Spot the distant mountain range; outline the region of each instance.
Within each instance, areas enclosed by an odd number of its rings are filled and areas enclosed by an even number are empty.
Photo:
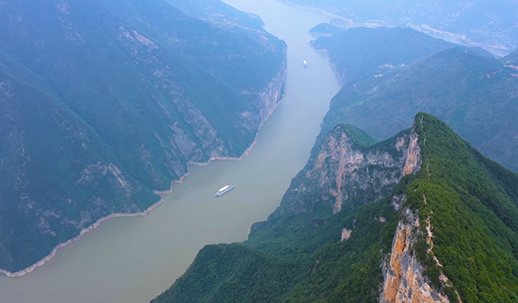
[[[404,28],[370,28],[360,27],[343,31],[328,37],[322,37],[311,42],[313,46],[318,49],[323,50],[327,53],[338,74],[343,85],[348,84],[354,84],[371,77],[380,76],[395,69],[399,69],[414,62],[444,50],[457,47],[472,51],[482,56],[494,57],[491,53],[479,48],[465,47],[439,39],[430,36],[412,29]]]
[[[326,11],[341,17],[344,21],[343,25],[347,27],[370,26],[410,27],[434,35],[475,46],[479,46],[497,53],[508,53],[518,47],[518,25],[515,20],[518,12],[518,3],[514,1],[498,1],[494,2],[478,0],[472,1],[432,1],[428,2],[403,0],[377,1],[376,0],[358,1],[324,0],[283,0],[284,2],[311,7]]]
[[[420,113],[415,116],[413,127],[377,144],[358,128],[348,125],[339,125],[329,132],[314,150],[306,167],[294,178],[279,207],[267,220],[253,225],[248,240],[242,243],[210,245],[203,248],[185,274],[169,289],[156,298],[153,303],[178,302],[480,302],[516,302],[518,295],[518,175],[500,166],[479,153],[441,121],[427,114]]]
[[[262,122],[269,116],[282,97],[286,70],[286,44],[260,28],[262,22],[258,17],[240,12],[218,1],[113,0],[109,1],[86,0],[14,1],[0,1],[0,175],[0,269],[7,274],[22,274],[33,269],[35,263],[49,255],[58,244],[73,240],[102,218],[119,214],[142,213],[160,200],[153,190],[168,190],[172,181],[178,180],[188,172],[188,162],[208,162],[212,158],[239,157],[251,146]]]
[[[344,86],[331,102],[330,109],[323,122],[323,135],[339,123],[349,123],[357,126],[378,140],[385,139],[411,122],[416,112],[423,111],[428,112],[440,118],[453,128],[459,135],[483,153],[511,170],[518,171],[518,122],[515,118],[518,114],[518,67],[513,65],[516,60],[516,52],[499,60],[480,50],[455,47],[443,41],[428,37],[408,29],[359,28],[348,30],[332,37],[323,37],[316,40],[313,44],[328,53],[343,81]]]

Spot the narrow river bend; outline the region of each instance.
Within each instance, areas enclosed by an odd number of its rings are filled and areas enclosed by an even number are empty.
[[[309,156],[309,152],[320,129],[320,124],[329,106],[330,99],[338,92],[339,85],[327,59],[320,56],[310,47],[309,42],[312,38],[306,31],[321,22],[326,22],[332,18],[316,12],[282,4],[274,0],[224,0],[239,9],[259,15],[264,21],[268,31],[286,41],[288,48],[288,75],[285,99],[261,129],[257,143],[251,153],[241,161],[215,161],[207,166],[193,166],[190,175],[181,184],[173,185],[173,194],[166,196],[165,202],[145,217],[111,219],[87,234],[79,241],[58,251],[57,255],[43,266],[23,277],[15,278],[0,277],[0,302],[19,303],[41,303],[72,302],[76,303],[107,302],[143,303],[148,302],[171,285],[187,268],[199,250],[206,244],[242,241],[246,239],[248,229],[253,222],[264,220],[278,205],[291,180],[305,164]],[[220,187],[229,182],[235,183],[237,188],[217,200],[213,195]],[[303,68],[302,60],[308,61],[308,69]]]

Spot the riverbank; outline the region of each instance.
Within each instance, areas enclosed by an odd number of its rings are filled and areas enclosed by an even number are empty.
[[[267,31],[284,40],[288,46],[288,67],[285,94],[280,104],[262,126],[253,146],[240,161],[212,161],[210,165],[190,165],[189,178],[182,178],[182,185],[174,184],[170,195],[162,195],[165,202],[144,217],[108,220],[95,229],[85,234],[81,240],[60,250],[47,264],[25,276],[13,279],[0,276],[0,290],[2,301],[14,303],[41,302],[110,303],[114,302],[137,303],[148,302],[158,294],[169,287],[189,266],[200,249],[207,244],[240,242],[246,240],[248,228],[255,222],[265,220],[278,206],[292,179],[306,163],[311,149],[320,130],[320,124],[329,107],[329,100],[339,91],[339,85],[327,59],[316,53],[308,43],[312,38],[308,33],[309,29],[322,22],[329,22],[329,18],[312,11],[301,10],[273,0],[224,1],[239,9],[259,15],[265,22]],[[229,181],[238,184],[234,190],[220,199],[214,199],[214,192]],[[305,70],[301,63],[305,59],[312,65]]]
[[[10,278],[20,277],[30,273],[50,260],[55,256],[58,250],[78,241],[88,232],[98,227],[102,223],[110,219],[115,218],[146,216],[150,212],[160,205],[165,201],[163,196],[172,193],[173,184],[181,184],[184,179],[190,174],[190,165],[204,166],[208,165],[215,160],[228,160],[239,161],[248,155],[255,145],[261,128],[275,110],[283,101],[282,90],[281,88],[284,87],[286,80],[287,68],[285,63],[282,68],[272,81],[277,80],[279,74],[283,75],[281,78],[281,85],[274,85],[268,84],[265,90],[271,89],[272,85],[278,92],[273,94],[274,96],[281,95],[279,99],[272,102],[268,100],[262,100],[267,104],[274,104],[267,112],[265,117],[258,127],[255,137],[253,141],[248,148],[244,151],[240,157],[225,157],[213,156],[206,162],[189,162],[188,165],[187,172],[177,180],[172,181],[168,190],[164,191],[155,190],[154,193],[161,196],[160,200],[141,212],[133,213],[115,213],[101,218],[86,228],[81,230],[78,235],[73,238],[59,244],[54,247],[50,254],[40,260],[32,265],[20,271],[12,272],[2,269],[0,269],[0,274],[3,274]],[[267,92],[261,91],[258,96],[264,95]],[[271,92],[266,94],[271,96]],[[286,60],[286,52],[284,55]]]
[[[184,179],[190,174],[190,165],[203,166],[210,165],[211,162],[217,160],[221,160],[240,161],[246,157],[252,150],[257,142],[259,135],[261,129],[264,124],[271,116],[277,107],[281,104],[284,99],[284,94],[283,90],[286,82],[287,70],[286,64],[284,64],[284,71],[279,72],[284,75],[281,77],[283,85],[281,85],[281,89],[279,91],[279,98],[273,98],[277,99],[273,104],[273,105],[267,112],[263,120],[258,127],[256,134],[253,141],[248,148],[244,151],[240,157],[226,157],[214,156],[208,159],[207,162],[189,162],[187,172],[177,180],[173,180],[170,185],[169,189],[165,191],[159,191],[155,190],[154,193],[161,195],[167,195],[173,193],[172,189],[174,184],[181,184]],[[258,95],[262,95],[266,92],[262,92]],[[265,100],[265,103],[268,103],[268,100]],[[270,88],[271,84],[266,87]],[[286,56],[286,52],[284,55]],[[276,76],[274,79],[278,77]]]
[[[55,246],[51,253],[42,259],[31,266],[23,270],[16,272],[11,272],[1,269],[0,270],[0,274],[3,274],[11,278],[20,277],[30,273],[39,267],[43,265],[48,261],[54,257],[59,249],[67,246],[79,240],[87,233],[100,226],[101,223],[113,218],[132,217],[145,216],[154,209],[165,201],[162,197],[159,201],[148,208],[145,211],[136,213],[117,213],[98,219],[95,223],[84,229],[80,231],[79,235],[65,242],[63,242]]]

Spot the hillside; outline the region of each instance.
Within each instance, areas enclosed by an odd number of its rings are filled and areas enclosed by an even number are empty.
[[[518,221],[518,175],[484,157],[439,120],[429,115],[420,113],[415,117],[413,127],[383,142],[372,144],[372,139],[354,126],[340,125],[327,134],[321,144],[313,150],[313,155],[304,169],[294,178],[279,207],[266,221],[253,224],[248,241],[242,243],[209,245],[202,249],[189,269],[166,291],[155,299],[153,303],[176,302],[410,302],[410,298],[423,302],[481,302],[516,302],[518,292],[518,229],[516,225]]]
[[[514,118],[518,113],[518,80],[515,69],[511,66],[506,66],[500,61],[491,57],[481,56],[469,50],[455,48],[440,52],[394,71],[371,76],[363,81],[346,84],[331,102],[330,109],[324,120],[323,129],[325,133],[340,123],[348,123],[353,124],[364,130],[378,140],[384,139],[410,123],[416,112],[423,111],[431,113],[444,121],[472,145],[483,153],[511,170],[518,171],[518,140],[518,121]]]
[[[518,10],[518,3],[511,1],[503,1],[491,2],[479,0],[475,1],[441,1],[425,2],[390,0],[392,1],[379,1],[373,0],[344,2],[340,0],[283,0],[290,4],[306,6],[322,10],[341,17],[347,27],[367,26],[372,27],[381,26],[414,28],[431,35],[435,35],[454,40],[460,43],[481,47],[496,52],[507,53],[515,49],[518,45],[517,25],[515,21],[515,17]]]
[[[425,34],[409,28],[372,28],[360,27],[349,29],[328,37],[320,37],[311,43],[314,47],[327,53],[339,76],[343,85],[356,83],[370,77],[381,76],[399,69],[409,64],[432,55],[436,53],[450,48],[462,46],[429,36]],[[469,48],[465,48],[484,56],[493,57],[490,53],[479,48]]]
[[[0,40],[0,174],[0,270],[9,275],[23,274],[33,269],[32,265],[52,253],[57,245],[74,239],[102,218],[113,215],[144,212],[161,199],[154,190],[168,190],[172,181],[178,180],[188,172],[188,163],[206,162],[214,158],[240,157],[252,144],[260,126],[282,98],[286,70],[286,45],[260,28],[260,19],[235,10],[217,1],[190,1],[189,9],[180,9],[163,0],[60,1],[56,0],[38,2],[23,0],[0,2]]]
[[[518,65],[518,50],[515,50],[515,51],[501,59],[500,61],[505,64],[514,66]],[[516,69],[518,68],[514,67],[512,68]]]

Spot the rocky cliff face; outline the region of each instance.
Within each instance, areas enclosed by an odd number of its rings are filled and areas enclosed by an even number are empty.
[[[412,250],[417,238],[417,229],[420,225],[419,218],[407,209],[404,212],[406,216],[405,221],[400,221],[394,239],[392,249],[389,258],[385,264],[383,264],[384,280],[382,287],[382,292],[379,302],[384,303],[394,303],[398,302],[413,303],[448,303],[450,302],[446,295],[433,288],[430,284],[429,278],[424,275],[424,269],[416,257]]]
[[[389,137],[413,121],[416,111],[423,111],[433,113],[453,128],[457,133],[485,155],[514,171],[518,171],[518,143],[515,139],[518,135],[518,124],[514,116],[518,115],[518,106],[514,101],[518,95],[518,78],[512,55],[500,61],[473,51],[454,48],[441,51],[413,62],[406,62],[406,67],[381,70],[375,68],[373,73],[360,74],[366,76],[363,81],[351,82],[344,86],[331,102],[330,109],[324,120],[323,127],[325,131],[331,130],[337,123],[347,123],[355,125],[380,140]],[[343,64],[342,69],[355,65],[356,61],[342,58],[346,52],[330,52],[337,64]],[[394,47],[387,47],[386,53],[373,48],[374,58],[383,58],[391,53],[399,54]],[[415,39],[404,35],[397,41],[404,45],[416,43]],[[354,44],[348,46],[353,52],[364,53],[364,49]],[[432,49],[432,44],[425,43],[429,49]],[[376,62],[374,59],[365,62]]]
[[[261,125],[281,100],[286,73],[286,44],[258,27],[257,20],[220,3],[212,2],[211,11],[216,15],[218,6],[223,8],[216,20],[205,14],[202,21],[162,0],[103,1],[59,0],[36,2],[23,0],[0,2],[0,13],[0,47],[0,174],[0,243],[0,271],[10,275],[19,275],[31,270],[34,263],[54,253],[57,246],[77,237],[104,218],[124,214],[142,214],[161,199],[153,191],[167,191],[172,181],[178,181],[187,173],[189,163],[204,163],[215,158],[238,158],[250,148]],[[207,4],[201,1],[191,9],[203,12]]]
[[[364,204],[373,202],[387,195],[405,174],[412,173],[419,169],[421,163],[416,133],[412,131],[403,132],[389,141],[366,148],[361,145],[356,137],[352,134],[349,126],[339,125],[325,137],[320,147],[305,168],[295,177],[280,206],[272,216],[277,216],[288,213],[295,214],[306,212],[311,212],[314,206],[319,203],[327,204],[336,213],[345,208],[352,208]]]
[[[273,218],[285,215],[312,212],[315,205],[323,203],[332,209],[333,214],[365,204],[374,202],[390,193],[403,176],[414,174],[422,168],[422,158],[419,137],[415,129],[401,133],[386,142],[366,148],[361,146],[357,137],[351,133],[347,126],[342,125],[337,127],[325,137],[318,151],[303,171],[294,179],[279,208],[272,216]],[[406,194],[393,195],[391,200],[393,208],[405,214],[405,219],[399,223],[387,261],[382,264],[384,276],[382,291],[379,301],[384,303],[407,302],[449,302],[447,296],[432,287],[429,280],[424,274],[424,268],[416,258],[413,248],[420,224],[418,216],[413,214],[408,209],[400,210],[406,199]],[[341,232],[341,241],[347,241],[354,232],[354,227],[350,229],[344,227]],[[373,218],[383,223],[385,218]]]
[[[202,301],[208,298],[228,298],[230,293],[234,302],[372,302],[393,303],[500,302],[516,302],[518,290],[516,279],[518,231],[518,188],[518,175],[485,158],[439,120],[420,112],[415,118],[413,127],[384,142],[372,145],[368,137],[356,128],[344,125],[338,126],[317,144],[307,165],[293,181],[279,208],[265,221],[252,225],[248,240],[239,244],[207,246],[201,251],[184,276],[153,302],[183,302]],[[232,249],[233,245],[244,249],[238,252]],[[389,192],[380,199],[376,199],[384,192]]]
[[[287,71],[287,62],[285,59],[280,66],[278,73],[277,73],[263,90],[259,94],[260,98],[258,103],[259,115],[261,121],[263,121],[270,116],[273,111],[279,104],[282,99],[284,93],[284,89]],[[286,58],[286,50],[284,50],[284,55]]]

